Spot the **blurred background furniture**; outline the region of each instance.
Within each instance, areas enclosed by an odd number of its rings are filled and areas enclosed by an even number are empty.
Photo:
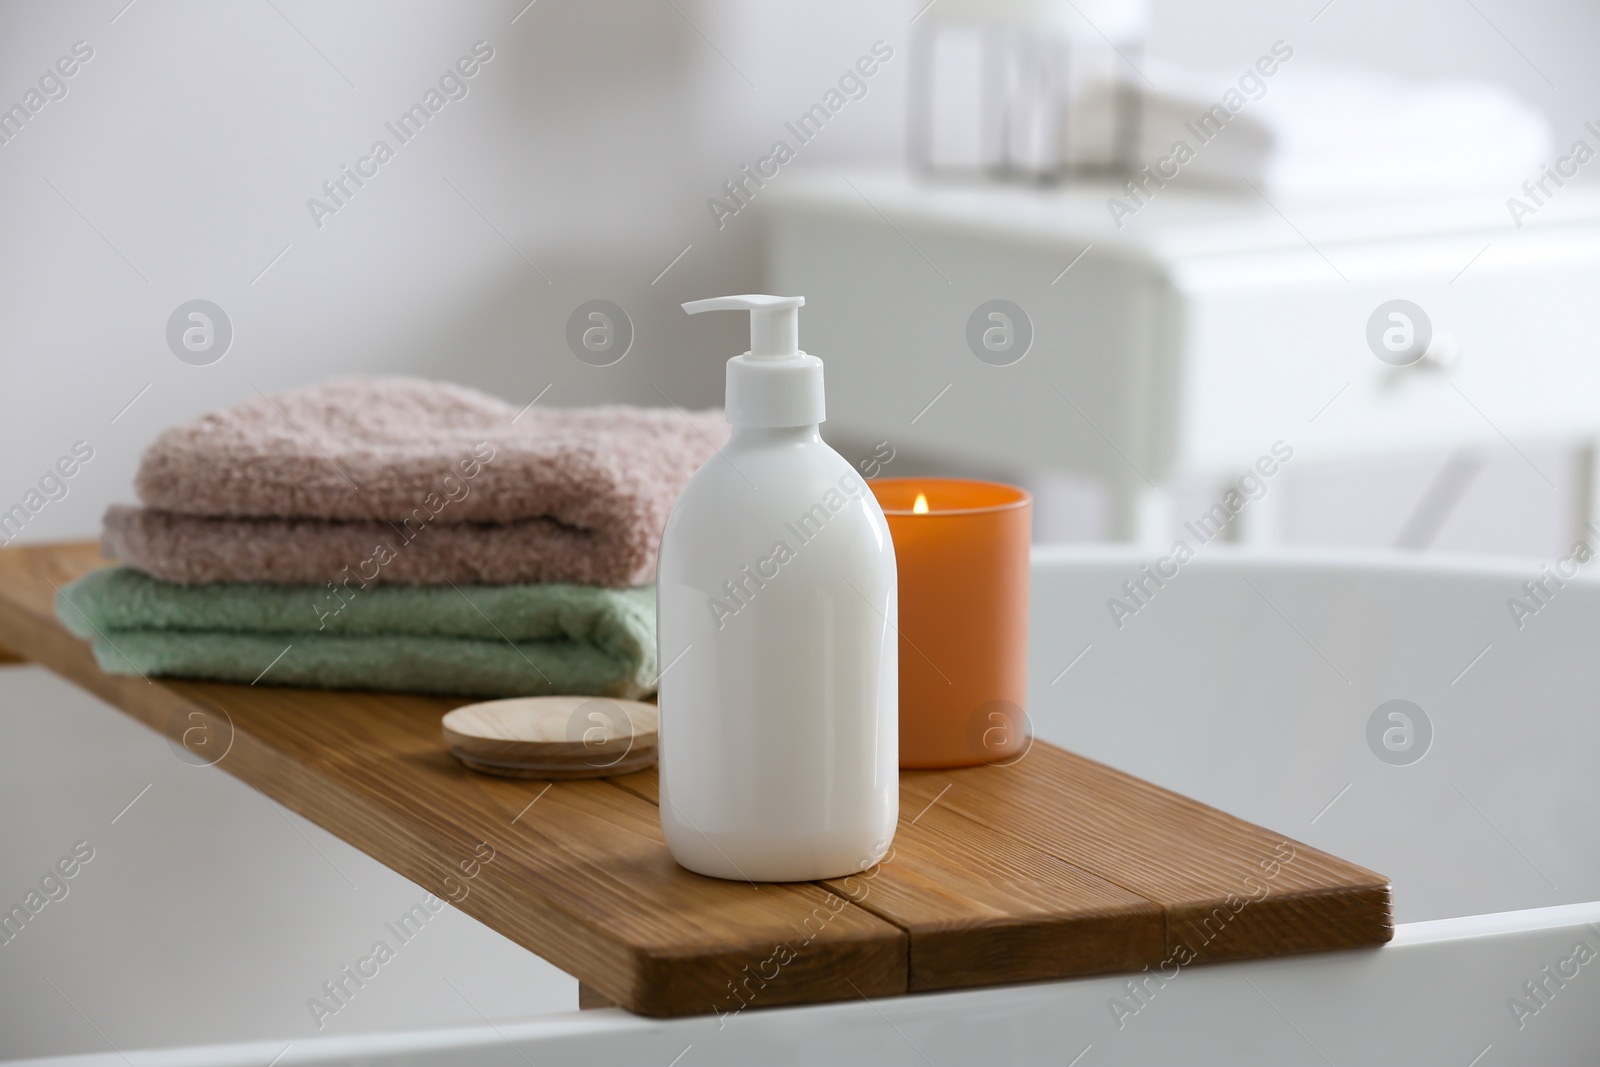
[[[1280,440],[1294,449],[1294,464],[1403,455],[1408,451],[1490,445],[1577,440],[1582,453],[1564,487],[1574,532],[1594,511],[1592,439],[1600,428],[1600,362],[1595,361],[1590,308],[1600,277],[1600,196],[1587,187],[1569,187],[1516,229],[1499,197],[1465,196],[1349,206],[1303,206],[1254,193],[1163,188],[1117,225],[1106,200],[1128,193],[1110,182],[1077,182],[1053,189],[921,180],[895,171],[803,174],[770,193],[769,275],[774,291],[807,294],[806,349],[828,354],[830,430],[958,461],[1067,472],[1099,481],[1108,495],[1109,533],[1114,539],[1166,541],[1180,526],[1171,490],[1182,479],[1233,484]],[[1434,340],[1425,358],[1395,367],[1368,348],[1368,320],[1395,298],[1417,303],[1431,321]],[[1031,323],[1031,347],[1007,366],[979,359],[966,340],[970,316],[996,298],[1012,301]],[[1276,494],[1270,493],[1241,511],[1233,536],[1254,543],[1274,540]],[[1534,468],[1554,492],[1560,474]]]
[[[1112,128],[1107,160],[1130,170],[1137,150],[1139,105],[1134,64],[1142,61],[1150,14],[1148,0],[945,0],[928,6],[910,27],[906,146],[908,165],[918,172],[977,171],[996,178],[1046,182],[1062,181],[1083,156],[1076,152],[1084,87],[1108,83],[1110,90],[1088,104],[1101,108],[1095,126]],[[966,136],[951,137],[949,112],[963,117]],[[948,66],[964,62],[968,76],[951,78]]]

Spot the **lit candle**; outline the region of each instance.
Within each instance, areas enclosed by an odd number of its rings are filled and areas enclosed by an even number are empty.
[[[1027,743],[1025,720],[1029,554],[1031,535],[1031,496],[1022,489],[1002,484],[956,479],[887,478],[869,482],[888,520],[897,559],[899,591],[900,759],[905,768],[951,767],[1000,761],[1024,751]]]

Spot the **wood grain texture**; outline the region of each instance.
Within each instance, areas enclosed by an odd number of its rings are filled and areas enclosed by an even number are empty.
[[[897,994],[907,988],[904,932],[818,886],[806,883],[757,887],[698,876],[677,866],[664,846],[655,807],[605,780],[546,783],[491,778],[465,770],[449,753],[440,738],[440,717],[462,701],[402,695],[277,689],[109,675],[96,668],[90,648],[56,624],[50,607],[57,588],[104,562],[91,545],[0,550],[0,644],[13,647],[173,739],[202,725],[224,755],[217,765],[633,1011],[657,1016],[705,1014],[753,1000],[762,1006]],[[788,941],[798,946],[777,977],[752,994],[750,975]],[[474,863],[486,845],[494,859]]]
[[[755,885],[706,878],[678,868],[661,840],[654,768],[608,779],[548,783],[488,777],[463,768],[441,738],[440,716],[463,701],[391,694],[314,691],[147,679],[101,673],[89,648],[53,620],[54,590],[103,562],[92,545],[0,549],[0,644],[61,674],[171,738],[199,739],[180,752],[231,773],[577,977],[588,1004],[610,1001],[645,1015],[687,1015],[1009,982],[1377,944],[1391,937],[1388,882],[1378,875],[1120,772],[1039,742],[1016,765],[902,773],[900,825],[886,861],[856,877],[814,884]]]
[[[1015,765],[902,775],[902,792],[926,803],[942,793],[939,803],[997,831],[1074,864],[1159,905],[1165,913],[1167,955],[1209,962],[1373,945],[1392,938],[1391,890],[1386,877],[1102,764],[1046,744],[1036,744]]]
[[[1156,904],[1015,839],[998,834],[965,816],[935,805],[910,825],[915,808],[901,821],[890,853],[877,868],[860,876],[825,883],[842,895],[908,932],[911,991],[934,990],[1137,969],[1160,957],[1164,929],[1163,914]]]
[[[580,981],[578,991],[579,1007],[580,1011],[618,1007],[616,1003],[592,987]]]
[[[658,713],[655,705],[626,699],[579,696],[545,696],[504,699],[471,704],[449,711],[441,720],[442,736],[457,758],[470,768],[505,777],[554,780],[612,777],[655,765],[657,753]]]
[[[891,848],[879,865],[858,875],[824,882],[832,891],[907,931],[909,939],[909,990],[927,991],[1138,969],[1163,958],[1165,918],[1158,905],[1016,839],[996,833],[945,806],[919,798],[907,787],[924,772],[902,772],[901,816]],[[657,771],[652,769],[616,779],[617,783],[654,803],[659,799]]]

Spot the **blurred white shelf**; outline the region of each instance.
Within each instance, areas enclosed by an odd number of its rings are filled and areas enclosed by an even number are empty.
[[[1600,370],[1591,323],[1594,294],[1600,287],[1600,189],[1569,184],[1517,229],[1501,197],[1451,198],[1351,206],[1269,201],[1257,194],[1196,191],[1174,181],[1118,226],[1106,200],[1126,193],[1107,183],[1049,189],[926,181],[898,172],[801,172],[765,190],[770,288],[807,296],[802,345],[827,360],[830,424],[854,436],[992,464],[1089,476],[1109,487],[1115,535],[1128,539],[1161,527],[1167,487],[1179,476],[1234,481],[1281,439],[1300,459],[1337,460],[1475,445],[1590,438],[1600,431]],[[1366,344],[1368,319],[1394,298],[1420,305],[1452,363],[1392,367]],[[966,342],[969,315],[994,298],[1021,306],[1034,328],[1026,357],[1003,367],[979,361]],[[1587,483],[1572,488],[1585,515],[1591,510]],[[1258,532],[1270,525],[1263,507],[1253,514]]]

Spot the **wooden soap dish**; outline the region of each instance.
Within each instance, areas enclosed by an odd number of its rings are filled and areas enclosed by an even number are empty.
[[[470,769],[503,777],[559,780],[612,777],[654,766],[657,756],[658,709],[653,705],[631,700],[584,696],[551,696],[498,700],[459,707],[442,717],[443,734],[454,755]]]

